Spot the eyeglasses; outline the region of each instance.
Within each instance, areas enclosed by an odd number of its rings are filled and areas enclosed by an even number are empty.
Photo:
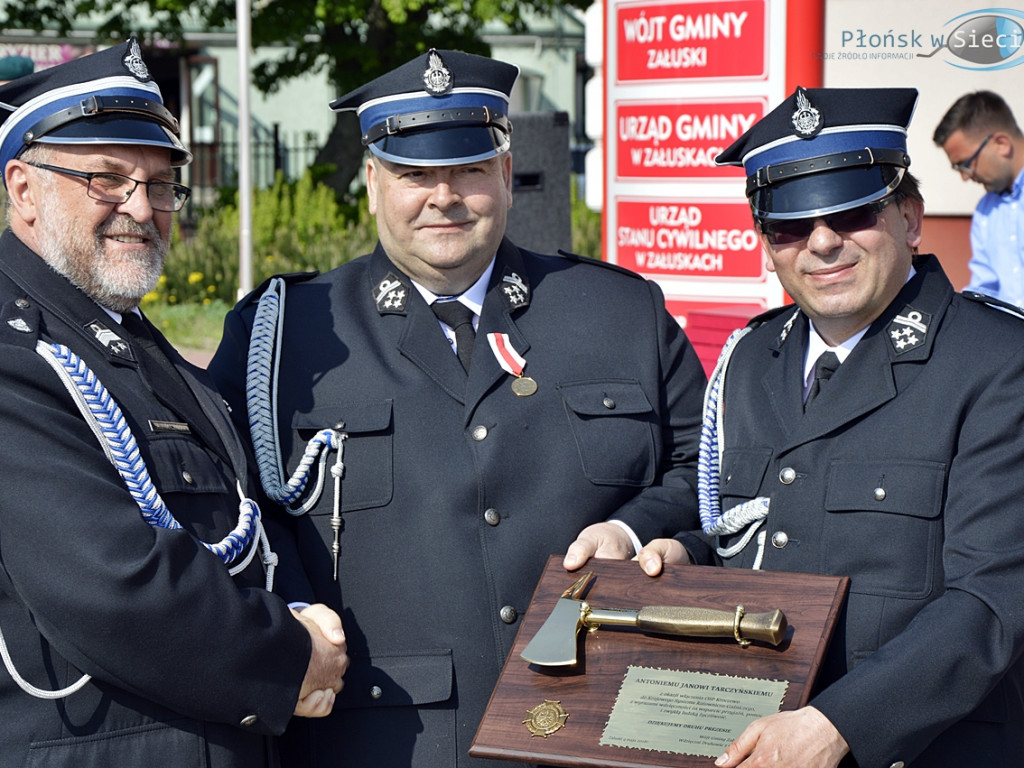
[[[790,220],[774,220],[758,219],[758,227],[771,245],[786,245],[806,240],[813,231],[816,223],[820,220],[830,229],[839,234],[844,234],[871,228],[876,225],[878,214],[896,199],[896,194],[891,194],[879,200],[854,208],[827,215]]]
[[[974,174],[973,166],[982,151],[989,141],[993,138],[994,134],[989,134],[981,143],[972,155],[964,161],[951,164],[952,170],[973,176]]]
[[[27,162],[33,167],[88,180],[87,193],[90,198],[106,203],[121,204],[127,202],[139,185],[145,186],[150,205],[155,210],[173,212],[181,210],[191,193],[191,188],[180,184],[161,181],[142,181],[120,174],[108,172],[84,172],[36,162]]]

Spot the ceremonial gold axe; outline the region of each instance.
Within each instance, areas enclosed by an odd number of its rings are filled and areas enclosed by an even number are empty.
[[[593,608],[579,597],[595,574],[591,571],[584,574],[564,592],[547,619],[521,653],[521,658],[531,663],[544,666],[574,665],[577,660],[577,635],[582,626],[592,631],[603,625],[631,626],[650,632],[692,637],[732,637],[745,648],[754,639],[777,647],[785,637],[788,622],[780,609],[763,613],[746,614],[742,605],[736,606],[735,612],[689,607],[652,606],[633,610]]]

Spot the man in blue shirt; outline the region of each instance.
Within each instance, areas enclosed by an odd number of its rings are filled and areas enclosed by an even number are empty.
[[[933,136],[934,143],[942,148],[951,162],[953,170],[985,187],[987,193],[978,203],[972,218],[971,235],[972,258],[969,264],[971,275],[969,289],[994,296],[1018,306],[1024,306],[1024,220],[1021,215],[1021,198],[1024,181],[1024,137],[1005,101],[998,95],[989,91],[978,91],[963,95],[951,106],[938,125]]]

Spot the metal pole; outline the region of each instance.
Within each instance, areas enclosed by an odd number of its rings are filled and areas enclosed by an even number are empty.
[[[251,28],[251,10],[249,0],[236,0],[237,47],[238,57],[238,142],[239,234],[239,274],[238,299],[246,295],[253,289],[252,252],[252,165],[251,142],[250,93],[251,70],[250,66]]]

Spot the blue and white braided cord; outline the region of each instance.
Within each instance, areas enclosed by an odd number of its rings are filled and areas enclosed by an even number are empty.
[[[709,380],[704,399],[704,413],[700,439],[698,461],[698,502],[702,528],[705,533],[711,535],[729,535],[750,526],[739,542],[728,548],[717,550],[722,557],[732,557],[744,548],[769,514],[769,498],[759,497],[733,507],[722,514],[720,502],[721,457],[724,447],[724,392],[725,374],[732,354],[738,342],[751,329],[747,327],[735,330],[727,340]]]
[[[143,519],[150,525],[175,530],[181,528],[155,490],[134,438],[117,404],[82,360],[63,345],[51,344],[39,340],[35,349],[57,373],[99,442],[105,454],[118,471],[140,509]],[[230,565],[257,535],[263,550],[263,560],[267,567],[266,586],[272,592],[274,571],[278,557],[271,550],[260,519],[260,510],[255,503],[244,497],[240,484],[235,483],[241,500],[239,523],[225,539],[214,545],[200,542]],[[0,631],[0,658],[14,681],[23,691],[37,698],[51,700],[66,698],[84,687],[91,679],[91,675],[85,674],[73,684],[59,690],[46,690],[34,686],[18,673]],[[250,563],[256,551],[255,544],[241,563],[228,570],[233,575],[241,571]]]
[[[338,482],[343,471],[342,456],[344,434],[337,429],[326,428],[317,432],[307,444],[302,458],[291,478],[286,479],[278,432],[276,363],[279,359],[283,326],[280,320],[284,313],[284,298],[285,280],[275,277],[259,300],[251,334],[247,363],[246,386],[247,409],[251,436],[262,486],[271,499],[283,505],[292,515],[301,515],[313,507],[322,495],[329,450],[337,451],[336,465],[330,471]],[[315,487],[298,508],[291,505],[305,493],[312,466],[319,461],[320,466]]]
[[[108,458],[117,470],[130,493],[138,505],[143,519],[151,526],[174,530],[181,528],[155,488],[138,448],[137,443],[118,406],[101,382],[82,360],[66,346],[38,341],[36,349],[60,376],[96,435]],[[240,556],[253,541],[260,524],[260,510],[252,500],[242,497],[240,503],[238,525],[221,541],[214,544],[200,542],[229,566]],[[252,558],[251,554],[242,568]]]

